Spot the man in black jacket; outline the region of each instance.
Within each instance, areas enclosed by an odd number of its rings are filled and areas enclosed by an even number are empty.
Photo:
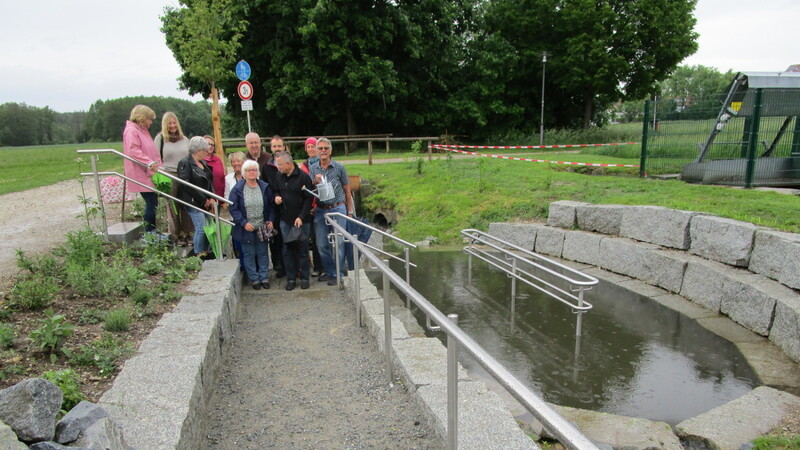
[[[270,139],[270,149],[271,153],[262,163],[259,159],[261,174],[261,179],[269,184],[272,190],[276,190],[275,186],[278,181],[279,172],[275,161],[277,155],[286,151],[285,144],[283,140],[280,136],[276,135]],[[282,278],[286,272],[282,256],[283,242],[282,238],[283,234],[278,228],[278,233],[271,238],[269,245],[272,264],[275,271],[276,278]],[[280,222],[281,217],[281,208],[277,208],[275,212],[276,216],[276,222]]]
[[[296,277],[299,271],[301,290],[309,287],[310,272],[308,239],[311,228],[311,217],[312,196],[309,192],[313,187],[310,177],[295,164],[290,153],[284,151],[276,154],[275,161],[278,172],[275,183],[272,187],[275,192],[275,202],[280,212],[280,218],[279,225],[283,239],[282,255],[287,278],[286,291],[292,291],[296,285]]]

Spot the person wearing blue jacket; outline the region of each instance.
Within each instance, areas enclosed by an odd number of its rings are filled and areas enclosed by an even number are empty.
[[[232,234],[233,239],[237,240],[241,245],[245,271],[254,289],[270,289],[268,241],[274,230],[274,196],[269,184],[259,179],[260,175],[260,169],[257,161],[247,160],[242,167],[243,179],[238,181],[231,191],[229,199],[232,203],[230,207],[230,213],[234,223]]]

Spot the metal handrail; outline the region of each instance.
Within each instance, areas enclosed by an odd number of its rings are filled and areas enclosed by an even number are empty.
[[[576,337],[580,338],[582,331],[582,315],[594,306],[584,299],[584,293],[599,283],[598,279],[558,262],[476,229],[466,229],[461,231],[462,236],[467,237],[469,244],[462,250],[469,255],[468,266],[468,276],[471,281],[472,256],[475,256],[506,273],[508,277],[512,279],[511,294],[511,310],[513,315],[516,308],[516,282],[520,281],[530,286],[568,306],[577,314],[576,327]],[[519,267],[520,263],[524,264],[545,272],[568,284],[568,290],[554,284],[534,274]],[[476,242],[495,250],[503,256],[504,260],[482,248],[473,246]],[[564,272],[571,274],[567,276]],[[513,252],[507,249],[512,248]]]
[[[340,236],[346,241],[351,242],[356,250],[354,257],[356,274],[355,280],[357,303],[357,308],[360,313],[360,260],[361,254],[377,269],[383,273],[384,328],[387,372],[390,384],[393,382],[393,368],[391,318],[388,291],[390,284],[400,291],[427,315],[435,321],[447,335],[448,353],[447,381],[448,401],[448,448],[457,449],[457,369],[457,351],[463,348],[508,392],[515,398],[554,436],[564,445],[573,449],[597,449],[596,445],[583,435],[578,429],[520,381],[459,327],[455,315],[446,316],[397,274],[367,247],[334,220],[326,219],[337,237],[334,241],[338,246]]]
[[[125,154],[112,149],[84,149],[76,151],[80,154],[89,154],[91,159],[92,173],[81,173],[82,176],[94,176],[97,192],[98,199],[101,206],[101,212],[105,238],[108,239],[108,233],[105,210],[101,195],[99,179],[99,175],[114,175],[143,187],[150,189],[157,194],[178,202],[186,206],[196,209],[206,215],[214,218],[216,230],[216,236],[218,248],[222,249],[220,222],[223,222],[232,226],[235,224],[219,216],[219,209],[216,203],[213,206],[214,212],[212,213],[197,207],[171,195],[157,190],[117,172],[112,171],[98,172],[96,164],[97,154],[110,153],[131,161],[144,167],[147,167],[147,165]],[[161,170],[157,170],[158,173],[167,177],[170,179],[202,193],[226,204],[233,204],[231,201],[214,193],[201,188]]]

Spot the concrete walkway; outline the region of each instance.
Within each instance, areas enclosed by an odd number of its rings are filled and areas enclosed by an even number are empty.
[[[285,279],[272,279],[272,289],[255,291],[247,284],[243,285],[233,342],[223,360],[221,373],[210,403],[205,449],[271,448],[442,448],[441,440],[429,429],[406,389],[400,382],[389,385],[382,356],[374,339],[356,323],[354,306],[344,298],[341,291],[313,280],[311,289],[288,292],[283,289]]]

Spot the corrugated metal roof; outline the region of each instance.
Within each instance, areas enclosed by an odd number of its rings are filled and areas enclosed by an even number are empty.
[[[800,88],[800,72],[739,72],[747,78],[747,85],[749,89],[763,88],[767,89],[772,88],[780,88],[785,89]]]

